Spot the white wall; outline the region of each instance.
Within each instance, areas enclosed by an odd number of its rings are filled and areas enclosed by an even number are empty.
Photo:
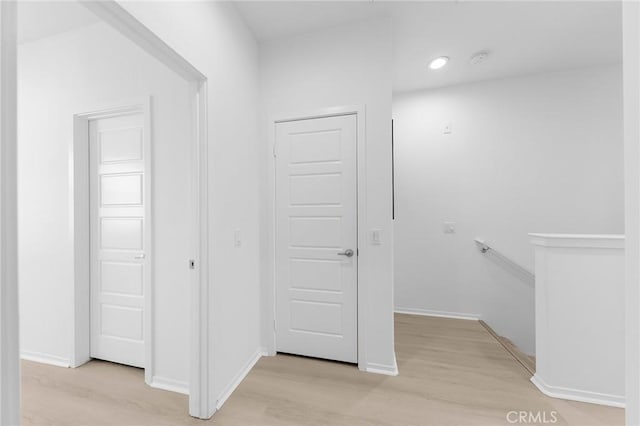
[[[532,381],[543,393],[558,398],[622,407],[625,403],[625,245],[624,235],[595,235],[531,234],[531,242],[534,247],[536,280],[535,299],[535,325],[536,347],[535,374]]]
[[[533,287],[495,261],[495,257],[480,254],[472,240],[480,236],[497,249],[532,272],[534,259],[527,233],[624,233],[622,88],[621,67],[611,66],[589,69],[490,81],[419,92],[397,94],[394,98],[396,161],[395,300],[396,308],[479,315],[500,334],[510,338],[526,353],[534,353],[534,334]],[[456,234],[443,234],[443,221],[457,222]],[[452,135],[443,135],[443,125],[452,122]]]
[[[211,391],[211,406],[219,405],[246,369],[248,363],[260,354],[259,253],[258,166],[258,157],[256,123],[258,96],[258,47],[252,34],[237,13],[233,4],[226,2],[122,2],[122,6],[206,76],[208,80],[209,187],[210,215],[209,243],[210,299],[210,325],[212,332],[209,351],[213,365],[209,385]],[[242,246],[234,247],[234,229],[241,230]]]
[[[167,379],[186,388],[189,376],[189,283],[187,261],[189,256],[188,193],[189,159],[190,107],[188,83],[106,25],[99,24],[19,46],[19,256],[21,327],[21,348],[24,354],[69,364],[72,356],[73,322],[73,256],[72,221],[73,195],[70,185],[70,150],[73,139],[73,114],[88,112],[103,104],[152,95],[153,204],[154,236],[154,285],[153,307],[155,312],[154,367],[156,378]]]
[[[361,105],[366,106],[366,204],[365,221],[358,224],[365,233],[376,228],[382,230],[382,245],[375,246],[368,243],[360,248],[360,268],[365,273],[359,275],[359,286],[366,290],[369,300],[364,309],[366,328],[358,333],[366,333],[366,354],[365,367],[392,371],[395,367],[393,317],[393,285],[391,201],[391,167],[390,154],[391,132],[391,59],[392,55],[390,23],[384,19],[357,23],[285,39],[268,42],[260,45],[261,94],[262,112],[260,123],[262,138],[260,152],[264,165],[269,157],[269,131],[273,128],[269,121],[283,115],[305,114],[330,107]],[[268,234],[273,218],[269,198],[267,167],[262,167],[263,253],[269,250]],[[264,290],[268,289],[273,277],[271,258],[263,257],[263,272],[265,279]],[[268,347],[273,340],[272,321],[264,320],[263,340]],[[269,294],[264,292],[264,319],[272,319],[273,303]]]

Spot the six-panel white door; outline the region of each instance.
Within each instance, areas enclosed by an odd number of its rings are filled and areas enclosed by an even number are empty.
[[[150,288],[150,278],[148,246],[150,240],[148,210],[150,200],[148,190],[149,167],[148,148],[145,144],[144,117],[142,112],[126,115],[89,121],[90,165],[91,290],[91,357],[144,368],[145,364],[145,305],[146,289]]]
[[[356,114],[276,123],[276,349],[280,352],[357,363],[357,196],[356,137],[357,119]]]

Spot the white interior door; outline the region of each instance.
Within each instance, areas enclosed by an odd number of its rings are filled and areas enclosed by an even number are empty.
[[[356,114],[276,123],[276,351],[355,363],[357,359],[357,218]]]
[[[89,121],[90,165],[91,290],[91,357],[144,368],[145,364],[145,298],[150,287],[149,246],[150,241],[149,210],[149,155],[148,138],[145,134],[144,116],[141,112]]]

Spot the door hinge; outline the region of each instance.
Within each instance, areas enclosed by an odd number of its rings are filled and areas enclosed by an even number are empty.
[[[273,146],[273,151],[272,149],[273,157],[276,158],[276,143],[274,143]]]
[[[191,259],[189,261],[189,269],[190,269],[194,270],[195,268],[195,260]]]
[[[277,329],[276,324],[276,320],[274,320],[273,323],[273,328],[275,332]]]
[[[359,248],[357,248],[356,251],[356,256],[359,256]]]

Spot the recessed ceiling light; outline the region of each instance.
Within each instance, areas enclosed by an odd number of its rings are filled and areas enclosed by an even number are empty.
[[[482,62],[488,58],[489,52],[487,51],[480,51],[473,55],[470,60],[470,63],[474,65],[479,63]]]
[[[439,69],[443,67],[448,63],[449,59],[449,58],[445,56],[441,56],[434,59],[430,62],[429,67],[430,69],[435,70]]]

